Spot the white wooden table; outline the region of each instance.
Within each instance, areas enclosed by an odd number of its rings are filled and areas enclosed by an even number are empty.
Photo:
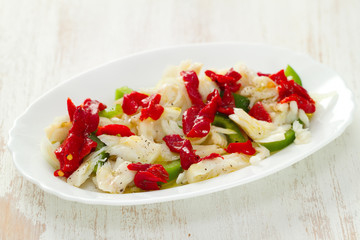
[[[360,239],[360,149],[358,141],[360,140],[359,111],[356,111],[354,121],[343,135],[318,152],[287,169],[258,181],[228,190],[196,198],[158,204],[128,207],[93,206],[65,201],[47,193],[23,178],[14,166],[10,152],[7,148],[8,132],[17,116],[23,112],[32,101],[59,83],[78,73],[100,64],[138,51],[172,45],[198,42],[231,41],[260,42],[283,46],[309,55],[332,68],[340,74],[354,93],[356,103],[360,101],[360,27],[360,0],[253,1],[249,0],[205,1],[145,0],[141,1],[49,0],[0,0],[0,206],[0,239]]]

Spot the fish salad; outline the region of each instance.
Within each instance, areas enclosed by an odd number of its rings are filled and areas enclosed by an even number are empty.
[[[92,182],[98,191],[110,193],[128,193],[164,189],[201,181],[232,172],[253,164],[257,164],[267,157],[291,144],[307,144],[312,138],[309,130],[310,120],[316,109],[315,102],[303,87],[300,77],[289,65],[284,69],[270,74],[253,71],[242,63],[223,70],[202,70],[202,64],[184,60],[180,65],[169,67],[156,87],[137,91],[126,87],[121,87],[115,90],[115,101],[110,107],[94,99],[86,99],[78,106],[68,97],[67,102],[68,115],[56,119],[46,130],[46,138],[41,147],[49,162],[55,168],[54,175],[63,179],[69,184],[80,188],[86,182]]]

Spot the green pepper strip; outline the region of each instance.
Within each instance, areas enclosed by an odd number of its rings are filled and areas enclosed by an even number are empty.
[[[116,104],[115,107],[105,109],[99,112],[99,116],[101,117],[112,118],[122,114],[123,112],[122,108],[120,104]]]
[[[230,129],[236,132],[236,134],[228,134],[226,135],[228,143],[242,142],[246,142],[247,139],[245,138],[237,124],[235,123],[225,115],[218,113],[217,113],[212,124],[216,126],[228,129]]]
[[[235,107],[238,108],[242,108],[245,112],[249,112],[249,108],[250,100],[247,98],[238,94],[234,93],[232,93],[235,101]]]
[[[93,133],[92,133],[88,136],[89,138],[97,143],[97,147],[96,147],[95,151],[97,151],[104,147],[105,146],[107,145],[99,139],[96,135],[94,131]]]
[[[265,143],[259,143],[262,145],[267,148],[270,152],[273,152],[278,151],[286,147],[292,143],[295,139],[295,134],[294,130],[290,129],[285,132],[285,139],[283,140],[273,142]]]
[[[288,67],[284,70],[286,71],[284,72],[287,77],[290,77],[291,76],[294,81],[295,82],[301,86],[302,86],[302,82],[301,79],[294,69],[289,65],[286,66]]]
[[[182,170],[180,160],[176,160],[165,164],[163,164],[163,166],[168,173],[169,175],[168,183],[169,182],[177,178],[177,177],[180,173]]]
[[[115,100],[117,100],[121,98],[126,94],[128,94],[132,92],[133,90],[130,88],[126,86],[119,88],[115,90]]]
[[[104,151],[102,151],[99,155],[100,155],[101,160],[98,161],[94,168],[93,173],[97,173],[96,172],[99,164],[101,167],[107,160],[110,156],[110,154]],[[99,139],[95,134],[94,132],[88,136],[89,138],[97,143],[97,147],[96,147],[95,151],[97,151],[106,146],[106,144]]]
[[[120,115],[123,114],[123,110],[121,105],[120,104],[116,104],[115,107],[108,108],[104,110],[99,112],[99,116],[101,117],[112,118]],[[128,94],[132,92],[133,90],[128,87],[124,86],[115,90],[115,100],[117,100],[121,98],[126,94]]]

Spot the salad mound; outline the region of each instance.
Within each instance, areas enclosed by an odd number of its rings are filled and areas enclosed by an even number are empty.
[[[73,186],[80,187],[86,182],[92,182],[99,191],[110,193],[129,193],[163,189],[201,181],[238,170],[252,164],[257,164],[267,157],[291,144],[307,144],[311,137],[309,129],[310,119],[316,108],[315,102],[303,87],[300,78],[291,66],[272,74],[255,72],[242,64],[223,70],[207,70],[201,72],[202,64],[187,61],[168,69],[156,87],[139,91],[124,86],[115,90],[115,102],[109,107],[97,100],[87,99],[78,106],[68,97],[67,102],[68,116],[58,118],[46,130],[46,141],[42,144],[49,163],[55,168],[54,175],[63,179]]]

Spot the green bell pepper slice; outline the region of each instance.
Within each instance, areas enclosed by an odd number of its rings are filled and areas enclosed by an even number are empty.
[[[121,105],[120,104],[116,104],[115,107],[108,108],[103,110],[99,112],[99,116],[101,117],[112,118],[117,116],[123,114],[123,110]],[[128,94],[132,92],[133,90],[126,86],[125,86],[115,90],[115,100],[117,100],[121,98],[126,94]]]
[[[95,151],[97,151],[106,146],[106,144],[99,139],[96,135],[94,131],[93,133],[92,133],[88,136],[89,138],[97,143],[97,147],[96,147]]]
[[[286,147],[292,143],[294,142],[295,138],[295,133],[293,129],[290,129],[285,132],[285,139],[283,140],[273,142],[263,143],[259,143],[262,145],[267,148],[270,152],[273,152],[278,151]]]
[[[223,114],[217,113],[212,124],[216,126],[228,129],[230,129],[236,132],[236,134],[228,134],[226,135],[228,143],[242,142],[246,142],[247,140],[244,136],[237,124],[232,121],[229,117]]]
[[[169,182],[177,178],[177,177],[180,173],[182,170],[181,164],[180,160],[176,160],[165,164],[162,164],[166,171],[168,172],[169,176],[168,182]]]
[[[235,93],[232,93],[233,97],[234,97],[235,105],[236,108],[240,108],[244,110],[245,112],[249,112],[249,108],[250,100],[248,98]]]
[[[302,86],[302,82],[301,79],[294,69],[289,65],[288,64],[284,72],[287,77],[290,77],[291,76],[294,81],[295,82],[301,86]]]
[[[117,88],[115,91],[115,100],[117,100],[121,98],[126,94],[128,94],[132,92],[133,90],[130,88],[126,86],[120,88]]]
[[[121,115],[123,112],[122,106],[120,104],[116,104],[115,107],[107,108],[99,112],[99,116],[102,117],[111,118]]]

